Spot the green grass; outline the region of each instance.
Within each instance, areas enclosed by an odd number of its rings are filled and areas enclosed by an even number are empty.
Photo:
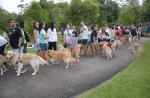
[[[131,64],[130,64],[128,68],[127,68],[122,72],[115,76],[110,80],[109,80],[98,86],[97,87],[90,90],[77,97],[78,98],[150,98],[150,41],[146,41],[144,45],[144,49],[140,56]]]

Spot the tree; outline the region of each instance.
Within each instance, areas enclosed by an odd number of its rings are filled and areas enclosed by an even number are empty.
[[[97,0],[83,0],[85,1],[77,0],[72,0],[71,3],[69,14],[69,16],[68,14],[70,20],[77,25],[82,21],[83,21],[87,24],[96,24],[97,21],[99,16],[99,2],[98,4]]]
[[[49,21],[49,16],[47,10],[43,9],[42,8],[38,2],[32,2],[30,6],[25,10],[25,15],[33,19],[33,20],[40,21]]]
[[[118,22],[124,25],[129,25],[135,23],[136,23],[137,17],[136,13],[135,12],[134,7],[130,6],[128,6],[124,8],[120,13]]]
[[[119,9],[118,4],[114,2],[109,2],[111,3],[108,3],[104,5],[100,6],[100,10],[99,11],[101,12],[99,12],[101,16],[99,17],[101,18],[103,18],[101,19],[108,23],[112,23],[116,21],[117,21],[119,14]]]
[[[131,6],[138,6],[139,4],[139,0],[129,0],[130,7]]]
[[[24,18],[25,22],[24,20],[25,25],[25,29],[29,32],[31,32],[31,34],[33,34],[32,27],[33,23],[36,21],[42,22],[40,21],[44,22],[48,22],[49,20],[49,15],[46,9],[43,9],[40,4],[41,3],[36,2],[32,2],[30,6],[27,7],[24,11]]]
[[[55,23],[56,27],[60,28],[61,26],[62,28],[62,24],[67,24],[68,20],[67,18],[67,14],[69,10],[69,6],[70,7],[68,3],[57,3],[59,4],[55,4],[53,8],[52,10],[51,8],[53,20]]]
[[[0,33],[1,35],[2,31],[7,31],[8,27],[8,20],[12,18],[16,18],[17,15],[14,13],[10,13],[5,10],[1,8],[0,9]]]
[[[143,17],[146,22],[150,21],[150,0],[145,0],[143,5],[142,14],[143,12]]]

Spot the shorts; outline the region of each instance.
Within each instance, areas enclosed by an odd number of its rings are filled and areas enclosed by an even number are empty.
[[[41,50],[40,46],[37,46],[35,42],[34,44],[34,47],[35,51],[40,51]]]
[[[90,46],[92,44],[91,41],[87,41],[87,45]]]
[[[98,43],[102,42],[103,40],[99,38],[98,39]]]
[[[48,51],[48,44],[46,43],[40,43],[39,45],[42,51]]]
[[[89,40],[85,39],[82,39],[82,45],[87,45],[87,41]]]
[[[82,44],[82,40],[78,40],[77,44],[78,42],[78,44]]]

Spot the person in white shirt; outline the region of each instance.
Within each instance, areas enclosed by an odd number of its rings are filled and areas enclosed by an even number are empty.
[[[5,47],[8,41],[4,38],[5,37],[0,36],[0,55],[4,55],[4,53]]]
[[[88,38],[88,31],[89,33],[88,28],[83,21],[82,23],[81,21],[81,27],[80,31],[82,36],[82,43],[83,47],[84,55],[86,55],[87,46]]]
[[[70,49],[70,45],[71,43],[70,42],[72,35],[73,32],[72,25],[70,22],[68,25],[67,23],[67,27],[65,31],[64,32],[64,47],[68,48],[69,49]]]
[[[47,30],[47,34],[49,38],[48,40],[49,48],[47,49],[51,50],[54,49],[56,52],[57,48],[57,33],[56,29],[54,25],[54,22],[51,22],[50,25],[49,29]]]

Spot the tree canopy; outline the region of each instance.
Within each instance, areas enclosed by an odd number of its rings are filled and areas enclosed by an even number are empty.
[[[51,22],[51,21],[55,22],[56,27],[59,29],[66,24],[71,22],[75,25],[79,25],[80,22],[83,21],[88,25],[97,25],[97,24],[101,26],[108,24],[117,23],[125,25],[127,25],[135,23],[142,23],[149,22],[150,20],[150,0],[144,0],[144,1],[143,5],[139,5],[138,0],[128,0],[128,5],[120,8],[117,3],[112,1],[113,0],[72,0],[70,4],[66,2],[58,3],[55,4],[54,2],[46,0],[40,0],[40,2],[33,2],[29,5],[24,7],[21,13],[17,15],[15,14],[10,13],[0,8],[0,19],[1,17],[0,24],[0,32],[7,29],[7,23],[8,19],[15,17],[17,18],[17,21],[19,21],[20,25],[25,25],[21,27],[23,27],[32,34],[32,27],[34,22],[37,21],[43,21],[47,23]]]

